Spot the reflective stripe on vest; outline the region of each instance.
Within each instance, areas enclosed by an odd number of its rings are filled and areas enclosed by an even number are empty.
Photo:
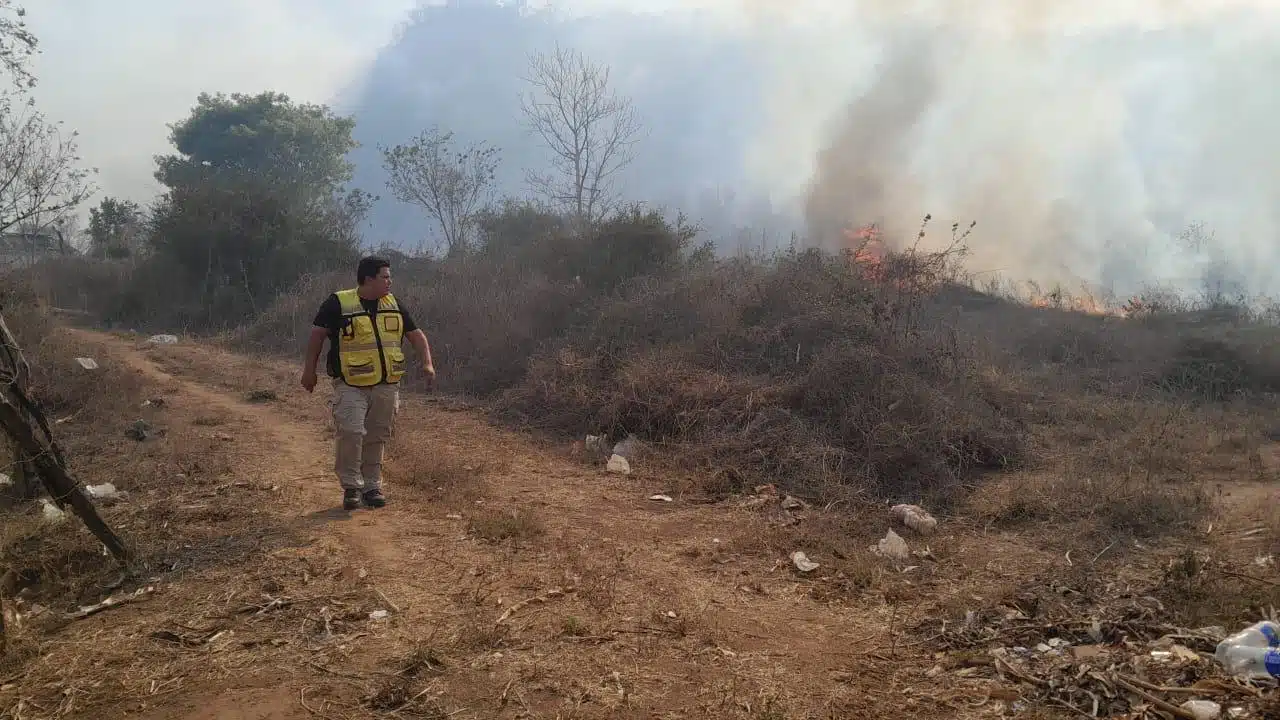
[[[375,313],[367,312],[355,288],[336,292],[341,308],[343,325],[338,335],[338,360],[341,377],[350,386],[367,387],[383,383],[398,383],[405,371],[405,358],[401,343],[404,323],[394,296],[388,294],[380,299]]]

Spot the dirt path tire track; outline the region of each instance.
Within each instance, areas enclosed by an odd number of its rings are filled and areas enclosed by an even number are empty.
[[[271,404],[253,404],[211,384],[209,377],[192,376],[166,370],[163,365],[182,367],[199,356],[218,351],[189,346],[173,348],[144,344],[93,331],[77,329],[71,331],[91,343],[105,343],[115,348],[130,367],[159,385],[176,387],[178,396],[185,396],[203,409],[221,411],[233,418],[236,430],[232,439],[243,446],[240,471],[267,479],[276,478],[283,491],[280,505],[298,511],[301,517],[315,519],[346,518],[340,507],[340,491],[332,477],[332,444],[325,438],[329,435],[304,414],[287,414]],[[357,552],[374,552],[387,541],[386,523],[365,522],[335,523],[332,529]],[[234,366],[226,365],[226,372],[234,372]],[[238,358],[241,364],[248,359]],[[389,514],[396,515],[394,507]]]
[[[417,397],[405,397],[387,472],[391,506],[375,511],[340,512],[324,393],[309,395],[296,386],[296,366],[246,357],[194,343],[160,346],[89,330],[77,330],[85,343],[107,344],[146,377],[171,388],[180,403],[224,413],[231,419],[225,430],[238,452],[241,473],[281,487],[272,511],[284,522],[307,525],[312,556],[332,561],[335,556],[402,608],[387,626],[322,649],[314,658],[366,678],[393,667],[415,648],[429,647],[448,658],[443,673],[431,679],[432,697],[453,717],[800,717],[897,714],[878,697],[900,697],[903,683],[928,659],[886,657],[902,627],[902,612],[877,597],[851,604],[837,588],[848,580],[796,578],[779,549],[762,544],[769,521],[758,513],[723,507],[649,502],[646,495],[668,488],[667,480],[641,471],[629,478],[614,477],[549,452],[521,435],[492,428],[470,412],[447,412]],[[329,689],[334,717],[378,717],[361,703],[367,687],[305,667],[263,688],[272,669],[246,667],[244,680],[198,689],[144,716],[156,720],[312,718],[297,700],[302,687]],[[468,520],[482,513],[504,513],[518,509],[534,513],[545,532],[516,544],[483,542],[468,531]],[[575,592],[520,608],[506,624],[496,620],[515,604],[566,586]],[[851,526],[845,549],[863,549],[872,529]],[[249,389],[271,389],[279,400],[258,405],[245,400]],[[483,481],[471,493],[462,487],[478,466],[485,466]],[[976,587],[985,580],[981,562],[967,572]],[[919,713],[943,710],[926,704]]]

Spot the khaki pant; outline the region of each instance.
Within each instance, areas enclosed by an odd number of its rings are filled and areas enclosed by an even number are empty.
[[[385,444],[390,438],[399,406],[398,384],[383,384],[366,388],[349,386],[340,379],[334,379],[332,405],[336,433],[335,470],[342,488],[367,490],[381,489],[381,470]]]

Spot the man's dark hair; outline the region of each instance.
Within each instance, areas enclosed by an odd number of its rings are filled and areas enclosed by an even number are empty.
[[[384,267],[390,267],[391,263],[387,259],[377,256],[369,256],[361,259],[358,264],[357,271],[357,284],[362,286],[366,278],[373,278],[377,276],[380,270]]]

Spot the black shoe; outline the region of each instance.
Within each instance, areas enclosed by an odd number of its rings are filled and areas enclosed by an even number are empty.
[[[366,505],[371,508],[380,508],[386,506],[386,498],[380,489],[373,489],[363,493],[363,500]]]
[[[344,510],[351,510],[358,509],[361,504],[361,495],[360,490],[356,489],[344,489],[343,506]]]

